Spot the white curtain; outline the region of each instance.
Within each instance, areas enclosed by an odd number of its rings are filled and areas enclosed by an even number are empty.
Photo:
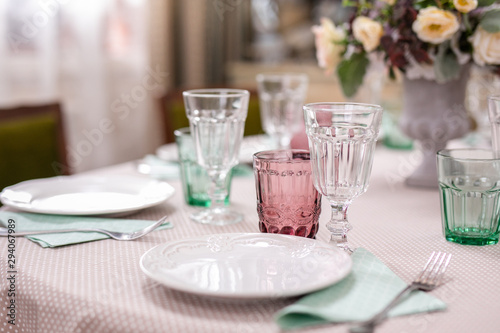
[[[74,173],[138,158],[153,151],[161,142],[161,130],[152,97],[163,90],[169,74],[161,70],[161,66],[150,61],[148,0],[0,0],[0,9],[0,45],[0,106],[40,103],[57,100],[61,102],[64,110],[69,163]]]

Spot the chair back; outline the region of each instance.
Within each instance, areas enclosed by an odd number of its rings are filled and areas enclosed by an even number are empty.
[[[0,109],[0,189],[26,180],[49,177],[60,175],[66,175],[70,173],[66,155],[66,147],[62,114],[59,103],[33,106],[23,106],[5,109]]]

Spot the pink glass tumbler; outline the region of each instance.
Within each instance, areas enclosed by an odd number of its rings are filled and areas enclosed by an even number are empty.
[[[321,210],[321,195],[315,188],[313,183],[309,151],[305,150],[291,149],[293,150],[272,150],[255,153],[253,158],[257,200],[257,210],[259,217],[259,228],[262,233],[275,233],[314,238],[318,230],[318,222]]]

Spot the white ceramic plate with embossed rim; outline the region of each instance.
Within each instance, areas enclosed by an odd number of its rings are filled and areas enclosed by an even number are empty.
[[[147,252],[140,258],[140,267],[147,276],[167,287],[180,291],[211,297],[249,300],[250,299],[276,298],[297,296],[325,288],[338,282],[348,275],[351,270],[352,262],[349,255],[335,247],[320,241],[296,236],[258,233],[230,233],[211,235],[174,241],[158,245]]]
[[[22,182],[5,188],[0,194],[0,200],[4,205],[27,212],[62,215],[82,215],[116,216],[131,213],[160,204],[172,196],[176,190],[168,183],[144,177],[132,176],[113,176],[75,175],[36,179]]]

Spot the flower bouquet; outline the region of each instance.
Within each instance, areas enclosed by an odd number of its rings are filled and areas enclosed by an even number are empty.
[[[458,79],[462,67],[473,62],[480,66],[489,68],[500,75],[500,2],[489,0],[344,0],[343,6],[353,7],[353,15],[348,21],[337,26],[328,18],[321,18],[321,24],[313,27],[319,67],[325,68],[327,73],[336,72],[345,97],[352,97],[361,85],[372,57],[377,56],[382,59],[388,70],[388,75],[393,79],[399,70],[409,79],[421,78],[443,83]]]

